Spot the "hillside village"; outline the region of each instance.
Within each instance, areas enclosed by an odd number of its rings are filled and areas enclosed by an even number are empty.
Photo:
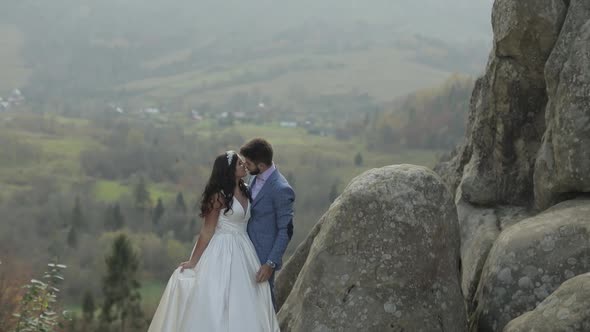
[[[11,109],[20,105],[25,102],[25,98],[20,89],[14,89],[10,95],[6,97],[0,96],[0,112],[7,111],[11,110]]]

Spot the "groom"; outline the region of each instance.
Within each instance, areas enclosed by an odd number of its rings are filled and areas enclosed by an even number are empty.
[[[282,257],[293,234],[293,206],[295,198],[295,193],[287,181],[273,163],[273,150],[271,145],[265,140],[261,138],[255,138],[248,142],[240,148],[240,154],[245,158],[245,165],[252,177],[250,184],[250,188],[252,200],[251,207],[251,217],[248,223],[247,230],[262,265],[256,276],[257,283],[269,281],[273,303],[276,309],[274,290],[274,273],[282,267]]]

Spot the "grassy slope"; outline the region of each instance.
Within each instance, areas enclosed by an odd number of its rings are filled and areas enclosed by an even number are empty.
[[[293,87],[301,87],[312,94],[335,94],[353,91],[366,92],[378,100],[387,101],[418,89],[439,84],[447,78],[450,73],[416,63],[411,60],[412,54],[391,48],[380,48],[361,51],[350,51],[339,54],[325,55],[303,51],[286,55],[264,57],[256,60],[201,69],[171,76],[158,76],[138,81],[129,82],[114,89],[122,88],[134,94],[132,102],[142,105],[161,102],[182,100],[187,103],[194,103],[206,101],[217,103],[224,101],[235,92],[258,90],[276,100],[283,102],[289,100],[289,94]],[[25,36],[12,25],[0,25],[0,72],[2,76],[0,83],[0,96],[17,87],[23,87],[31,73],[25,65],[21,54]],[[186,58],[191,50],[171,50],[169,54],[156,57],[142,64],[143,68],[154,69]],[[246,73],[252,74],[253,80],[243,83],[235,80]],[[279,71],[279,75],[264,76],[270,71]],[[299,67],[292,69],[287,69],[294,65]]]
[[[127,91],[137,93],[136,101],[174,100],[178,98],[185,98],[189,102],[209,101],[214,103],[219,102],[236,92],[258,90],[278,100],[288,99],[289,91],[294,87],[302,87],[310,93],[319,94],[327,94],[346,93],[352,91],[367,92],[378,100],[386,101],[424,87],[436,85],[446,79],[450,73],[433,69],[413,62],[408,59],[412,55],[385,48],[364,51],[348,52],[340,55],[294,54],[287,56],[271,57],[207,71],[201,70],[165,77],[157,77],[129,83],[123,86]],[[246,83],[231,83],[234,79],[247,72],[256,75],[278,67],[302,62],[313,67],[309,70],[301,69],[283,72],[280,76]],[[227,85],[222,87],[211,87],[219,84]],[[209,88],[203,89],[205,83]]]

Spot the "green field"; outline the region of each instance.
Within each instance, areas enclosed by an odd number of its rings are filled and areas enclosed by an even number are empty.
[[[81,175],[79,157],[81,152],[97,148],[99,145],[93,141],[91,137],[86,137],[75,134],[57,134],[53,135],[37,131],[31,128],[27,128],[19,130],[7,125],[8,128],[0,128],[3,134],[11,137],[17,141],[33,148],[40,153],[35,159],[12,168],[0,167],[0,180],[4,179],[13,182],[19,182],[19,177],[28,178],[43,175],[50,175],[54,177],[62,177],[66,181],[70,180]]]
[[[118,200],[125,195],[132,195],[132,189],[130,185],[126,185],[116,181],[101,180],[96,182],[94,189],[95,196],[98,201],[107,202],[113,202]],[[149,191],[154,204],[158,198],[162,198],[163,201],[170,201],[176,196],[176,192],[168,189],[169,185],[163,183],[150,186]]]
[[[266,137],[275,147],[276,161],[285,172],[291,172],[296,175],[314,171],[314,157],[334,165],[331,175],[342,179],[343,184],[364,171],[371,168],[400,163],[408,163],[433,166],[438,151],[420,150],[401,150],[396,153],[383,153],[376,151],[367,151],[364,142],[358,138],[346,141],[337,140],[333,137],[309,135],[304,128],[282,128],[278,124],[258,125],[237,123],[234,127],[219,129],[210,124],[199,123],[185,126],[185,133],[197,133],[202,137],[207,137],[214,133],[218,135],[237,133],[245,140],[255,137]],[[133,183],[128,179],[121,181],[91,178],[84,175],[80,163],[80,154],[85,151],[91,151],[104,148],[87,133],[90,124],[85,120],[62,117],[56,117],[53,122],[70,126],[56,134],[44,133],[27,127],[19,129],[7,125],[0,128],[3,134],[25,143],[39,153],[32,159],[18,165],[0,167],[0,182],[4,196],[29,187],[31,179],[41,176],[48,176],[58,180],[64,190],[73,185],[86,182],[94,183],[93,192],[97,201],[112,202],[131,194]],[[153,203],[159,198],[168,201],[174,199],[178,189],[174,183],[161,182],[148,185]],[[354,163],[354,157],[359,151],[362,155],[364,163],[358,167]],[[30,116],[21,116],[30,122]]]
[[[142,280],[142,286],[140,292],[142,298],[142,302],[145,307],[155,308],[159,302],[163,292],[166,285],[160,281],[150,280]]]
[[[233,129],[225,130],[236,130],[246,140],[255,137],[266,137],[274,146],[277,162],[285,168],[296,173],[300,172],[304,173],[310,171],[301,168],[314,169],[313,165],[306,165],[300,161],[305,158],[313,158],[314,155],[341,165],[331,171],[331,175],[342,178],[346,183],[364,171],[372,168],[395,164],[407,163],[434,167],[437,155],[441,151],[421,150],[401,150],[395,154],[372,151],[368,151],[361,140],[340,141],[333,137],[326,137],[310,135],[302,128],[282,128],[277,125],[271,126],[241,125]],[[354,156],[360,152],[364,161],[362,166],[354,166]]]
[[[148,310],[155,310],[159,302],[164,290],[166,284],[158,281],[150,280],[141,280],[141,287],[139,291],[141,296],[142,302],[142,306]],[[74,303],[65,304],[64,308],[70,315],[80,317],[82,314],[82,308],[80,304]],[[99,317],[100,313],[100,309],[95,310],[95,317]]]
[[[106,202],[110,202],[115,201],[125,194],[130,194],[130,189],[129,187],[118,182],[105,180],[100,180],[95,184],[94,193],[97,200]]]

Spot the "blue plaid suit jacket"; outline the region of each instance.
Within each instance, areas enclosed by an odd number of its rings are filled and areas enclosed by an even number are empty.
[[[289,242],[293,234],[293,206],[295,198],[295,192],[277,168],[271,175],[264,184],[251,204],[251,217],[246,228],[262,265],[269,259],[278,265],[275,270],[281,269],[282,264],[282,258]],[[255,176],[250,183],[250,189],[257,178]]]

